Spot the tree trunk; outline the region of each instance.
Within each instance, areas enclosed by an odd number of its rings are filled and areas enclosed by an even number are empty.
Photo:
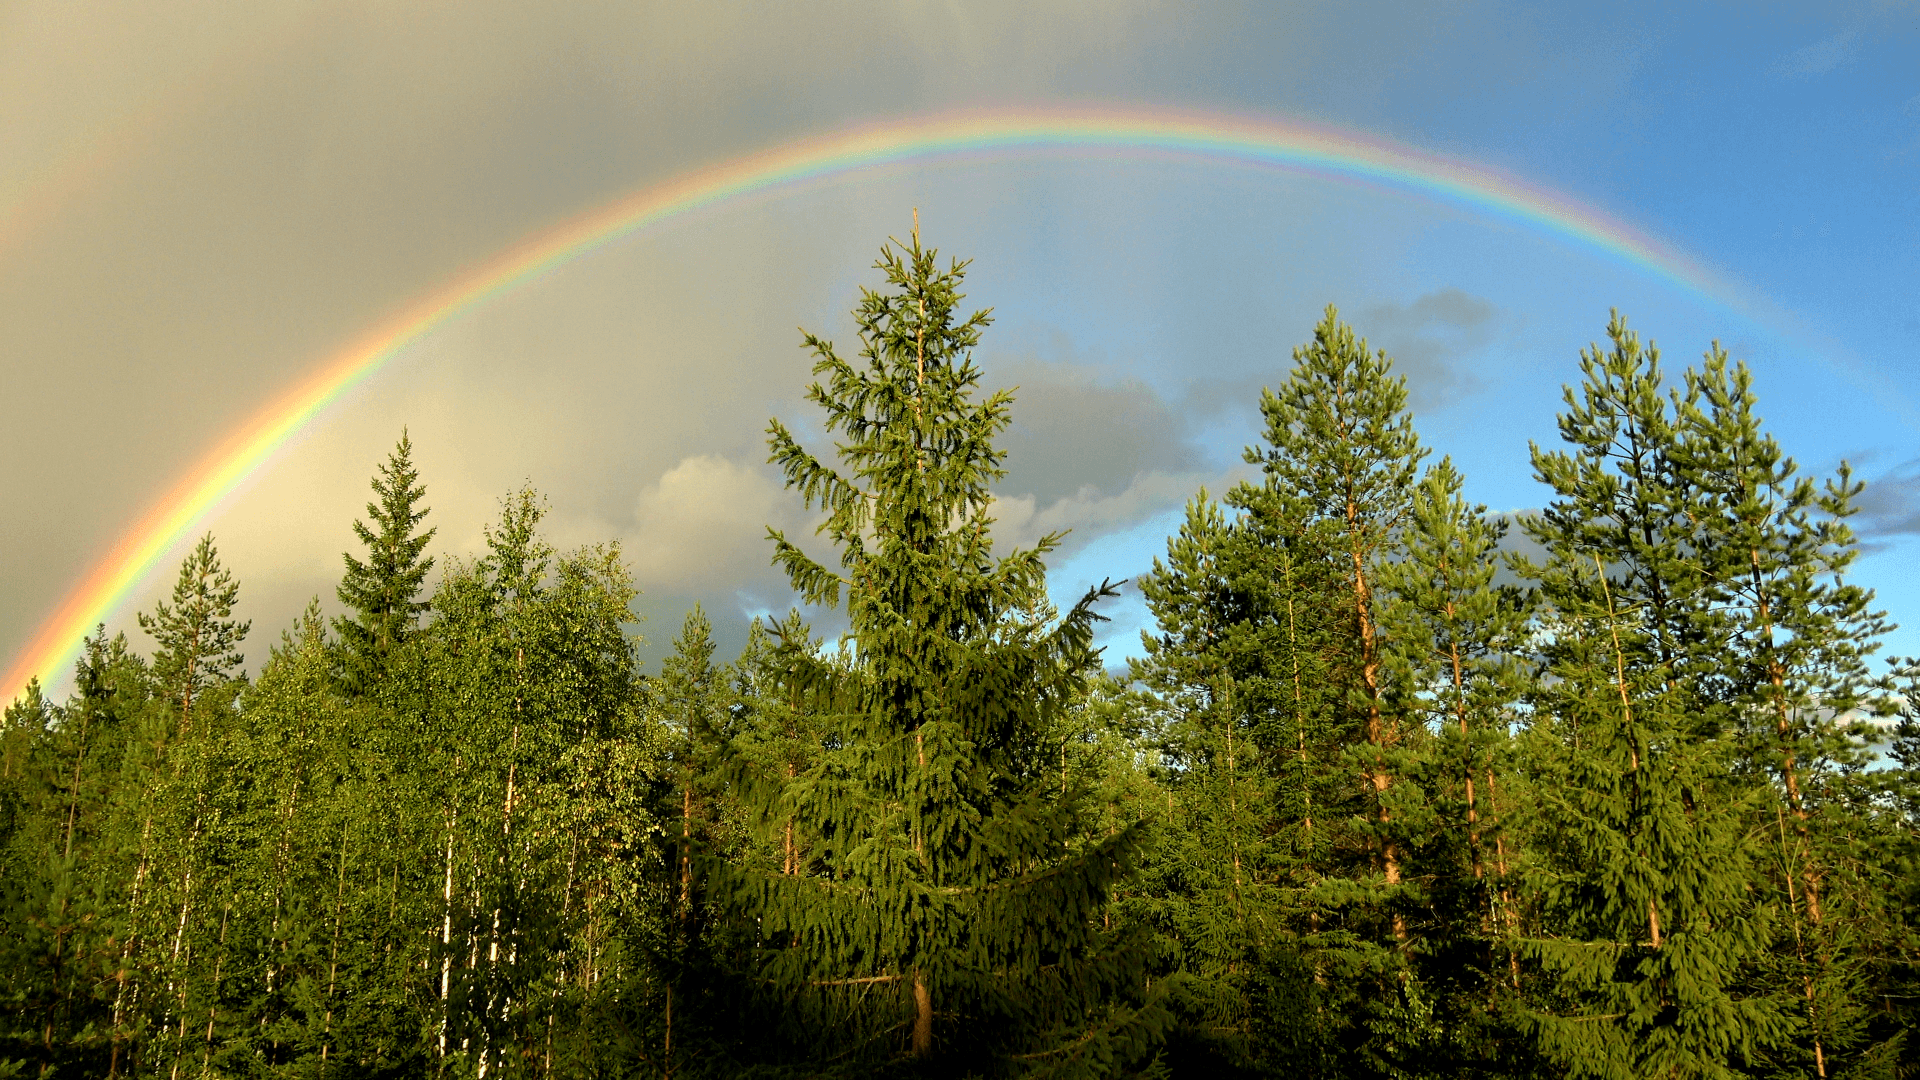
[[[440,983],[441,1013],[437,1043],[439,1057],[445,1059],[451,1006],[450,995],[450,981],[452,960],[451,941],[451,922],[454,868],[453,859],[454,836],[457,825],[457,810],[448,815],[447,837],[445,852],[445,872],[443,892],[443,923],[441,933],[441,949],[442,953]]]
[[[913,969],[912,984],[915,1012],[911,1040],[911,1055],[916,1058],[924,1058],[931,1054],[933,1043],[933,1018],[930,992],[923,969],[917,968]]]
[[[1476,881],[1483,877],[1473,765],[1470,749],[1471,732],[1466,705],[1463,662],[1458,641],[1451,641],[1449,650],[1454,688],[1457,725],[1464,745],[1469,748],[1469,756],[1463,765],[1463,779],[1467,810],[1466,814],[1472,875]],[[1446,612],[1449,619],[1455,614],[1450,600]]]
[[[136,929],[130,931],[122,950],[120,970],[115,973],[116,988],[113,1009],[113,1030],[109,1077],[117,1077],[119,1073],[119,1061],[123,1038],[125,1015],[124,1008],[128,982],[128,972],[138,936]],[[140,891],[148,870],[149,842],[152,818],[149,812],[143,825],[141,848],[128,909],[129,919],[137,929],[140,908]]]
[[[1288,639],[1293,671],[1294,720],[1303,799],[1303,832],[1308,850],[1308,864],[1311,868],[1313,823],[1308,753],[1305,741],[1305,722],[1303,700],[1303,690],[1291,558],[1287,564],[1287,583]]]
[[[1385,762],[1385,749],[1391,740],[1381,711],[1377,630],[1371,617],[1371,592],[1365,569],[1365,557],[1358,535],[1359,507],[1349,499],[1347,507],[1354,600],[1361,647],[1361,672],[1367,696],[1366,738],[1373,751],[1373,762],[1368,778],[1376,796],[1377,820],[1383,829],[1379,851],[1386,884],[1391,888],[1398,885],[1401,879],[1397,846],[1386,832],[1392,818],[1384,797],[1392,781]],[[1397,912],[1391,917],[1395,938],[1404,941],[1407,936],[1405,917]]]
[[[798,861],[795,843],[795,819],[790,812],[785,821],[783,835],[783,875],[792,876],[798,874]],[[796,773],[795,763],[790,759],[785,766],[786,777],[790,784]]]
[[[347,852],[348,826],[343,822],[341,846],[337,862],[336,908],[331,944],[325,1015],[323,1023],[323,1042],[321,1060],[323,1071],[330,1052],[331,1017],[333,1012],[333,1002],[336,986],[338,957],[344,895],[345,860]]]
[[[220,949],[213,978],[213,988],[209,1003],[206,1037],[204,1042],[202,1076],[208,1075],[210,1068],[210,1057],[216,1020],[223,966],[226,956],[225,943],[231,903],[224,905],[219,941]]]
[[[80,783],[82,766],[86,754],[88,727],[87,719],[90,710],[82,710],[83,721],[77,739],[78,744],[70,790],[70,803],[69,814],[66,826],[65,847],[64,856],[70,859],[72,854],[73,840],[77,822],[77,808],[80,795]]]

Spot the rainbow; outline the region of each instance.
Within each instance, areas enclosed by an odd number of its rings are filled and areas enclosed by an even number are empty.
[[[1116,153],[1253,165],[1407,191],[1536,229],[1616,258],[1685,290],[1728,301],[1732,294],[1706,271],[1670,247],[1593,207],[1495,169],[1417,150],[1371,134],[1288,120],[1128,107],[948,113],[872,124],[736,158],[645,187],[520,242],[408,304],[322,362],[223,441],[140,518],[49,616],[0,682],[0,700],[14,700],[33,676],[50,685],[73,665],[85,636],[96,624],[109,621],[158,563],[294,436],[431,329],[564,263],[679,215],[753,194],[774,192],[903,163]]]

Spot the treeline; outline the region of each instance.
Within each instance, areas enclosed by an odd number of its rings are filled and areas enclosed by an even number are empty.
[[[539,496],[511,494],[478,557],[434,567],[424,490],[404,437],[377,474],[331,624],[314,604],[248,679],[234,583],[209,537],[184,562],[172,598],[141,618],[151,655],[103,631],[86,642],[71,698],[55,704],[33,686],[8,708],[0,756],[0,1076],[281,1077],[755,1076],[1894,1077],[1915,1075],[1920,759],[1915,664],[1873,659],[1888,623],[1845,572],[1858,547],[1846,524],[1858,481],[1804,479],[1760,423],[1747,371],[1716,348],[1674,383],[1617,316],[1567,393],[1559,448],[1532,451],[1545,509],[1508,521],[1464,500],[1460,472],[1420,446],[1399,375],[1331,311],[1261,403],[1260,479],[1197,498],[1140,589],[1159,625],[1126,673],[1105,672],[1091,639],[1105,585],[1062,612],[1046,600],[1044,559],[1060,537],[1008,553],[992,544],[991,493],[1013,397],[982,393],[971,355],[989,316],[960,314],[962,263],[941,264],[916,236],[881,255],[885,287],[862,295],[856,356],[810,334],[817,404],[837,454],[819,457],[776,421],[769,445],[791,488],[824,515],[825,562],[775,532],[773,554],[807,604],[844,607],[848,634],[826,643],[797,615],[755,625],[739,658],[717,663],[706,617],[691,614],[658,674],[642,674],[629,631],[636,594],[616,546],[559,552],[541,538]]]

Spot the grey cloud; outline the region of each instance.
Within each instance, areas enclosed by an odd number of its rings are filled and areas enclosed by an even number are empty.
[[[1462,359],[1489,344],[1499,323],[1498,311],[1489,301],[1452,287],[1419,296],[1407,304],[1384,303],[1341,315],[1372,348],[1385,350],[1395,361],[1395,370],[1408,379],[1410,406],[1417,414],[1446,406],[1484,385],[1479,376],[1461,366]],[[1194,380],[1179,401],[1179,410],[1193,422],[1228,411],[1255,408],[1261,392],[1285,378],[1290,361],[1280,359],[1269,369],[1235,378]]]
[[[1493,513],[1488,516],[1506,525],[1506,530],[1497,547],[1498,552],[1523,557],[1537,564],[1544,564],[1548,556],[1547,549],[1531,537],[1521,527],[1519,521],[1522,517],[1539,513],[1539,508]],[[1495,577],[1495,583],[1503,585],[1524,584],[1503,559]]]
[[[812,523],[772,468],[736,463],[718,455],[698,455],[676,463],[640,493],[631,522],[621,530],[625,549],[642,589],[720,594],[748,587],[764,592],[782,583],[769,564],[771,548],[765,534],[770,525],[789,534],[789,538],[808,547]]]
[[[1419,331],[1437,323],[1460,329],[1471,329],[1483,326],[1495,315],[1495,308],[1487,301],[1456,288],[1448,288],[1436,292],[1422,295],[1406,306],[1383,305],[1368,309],[1364,316],[1370,325],[1384,326],[1390,332]]]
[[[1237,468],[1186,473],[1144,472],[1135,475],[1124,489],[1109,495],[1089,485],[1074,494],[1044,503],[1029,495],[997,498],[993,506],[997,539],[1007,546],[1028,546],[1049,533],[1068,533],[1068,541],[1062,545],[1064,554],[1108,530],[1130,526],[1183,503],[1204,487],[1217,496],[1250,470]]]
[[[1462,356],[1484,347],[1490,341],[1498,313],[1491,303],[1454,287],[1420,296],[1407,305],[1383,304],[1364,310],[1354,321],[1357,330],[1395,359],[1396,369],[1408,379],[1410,406],[1417,412],[1438,408],[1483,386],[1482,379],[1459,364]]]
[[[1200,465],[1201,452],[1188,441],[1190,419],[1140,379],[1113,379],[1096,367],[1072,361],[1051,362],[1028,360],[996,364],[988,372],[989,383],[1018,387],[1009,430],[1001,443],[1007,451],[1009,475],[1000,488],[1009,495],[1027,495],[1044,505],[1088,490],[1115,494],[1144,472],[1186,472]]]
[[[1859,513],[1850,520],[1855,532],[1869,545],[1878,547],[1897,536],[1920,534],[1920,458],[1890,469],[1879,478],[1868,482],[1857,502]]]

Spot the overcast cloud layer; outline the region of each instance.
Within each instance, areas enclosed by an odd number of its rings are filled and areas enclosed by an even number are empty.
[[[990,385],[1020,387],[998,513],[1008,543],[1073,529],[1063,560],[1106,558],[1115,578],[1138,572],[1184,499],[1244,475],[1238,449],[1257,433],[1256,401],[1330,300],[1400,363],[1429,440],[1467,465],[1478,496],[1504,509],[1531,504],[1524,444],[1552,439],[1557,388],[1618,303],[1684,363],[1717,335],[1755,364],[1788,447],[1808,461],[1913,459],[1920,314],[1920,49],[1913,4],[1615,9],[1489,4],[888,3],[817,5],[604,4],[92,3],[0,2],[0,449],[8,465],[0,527],[0,656],[9,656],[155,498],[292,380],[385,314],[512,243],[616,195],[702,165],[860,121],[957,107],[1099,101],[1286,114],[1359,127],[1510,169],[1636,220],[1745,283],[1783,319],[1759,324],[1582,250],[1414,197],[1201,164],[1024,161],[904,169],[700,213],[575,263],[439,329],[308,431],[208,524],[243,581],[257,658],[310,595],[330,596],[373,467],[405,426],[416,441],[443,556],[473,552],[501,494],[526,482],[547,494],[553,538],[567,544],[619,539],[631,558],[656,640],[691,602],[705,603],[736,636],[742,614],[787,603],[763,538],[768,525],[806,534],[810,521],[763,460],[769,416],[812,432],[797,325],[852,343],[847,316],[879,245],[920,207],[930,241],[976,262],[970,286],[999,319],[979,355]],[[1910,467],[1869,504],[1882,594],[1910,598]]]

